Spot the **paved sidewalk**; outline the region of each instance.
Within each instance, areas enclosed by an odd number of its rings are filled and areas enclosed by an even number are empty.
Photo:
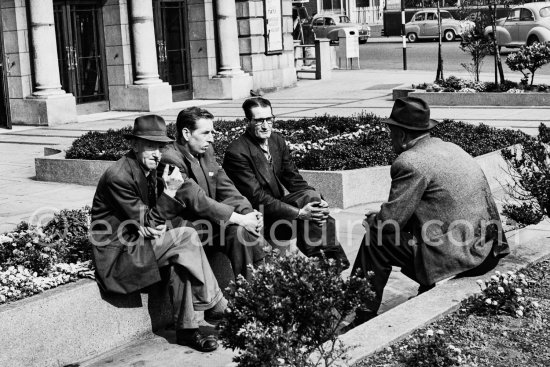
[[[0,165],[0,233],[10,229],[23,219],[33,224],[45,222],[54,212],[64,208],[80,208],[91,203],[96,187],[35,181],[34,158],[42,156],[44,147],[66,148],[77,137],[89,130],[104,130],[131,125],[138,113],[128,112],[108,112],[94,115],[81,116],[78,123],[49,127],[25,127],[17,126],[12,130],[0,130],[0,153],[4,158]],[[433,72],[371,70],[338,71],[334,70],[332,80],[299,80],[298,86],[265,95],[272,101],[275,115],[281,119],[293,119],[325,114],[347,116],[363,113],[372,113],[384,117],[390,114],[393,103],[390,89],[433,80]],[[221,366],[230,362],[232,353],[221,349],[212,354],[200,354],[189,349],[168,344],[165,339],[157,336],[149,341],[145,341],[134,348],[126,349],[116,358],[111,354],[112,365],[128,366],[132,365],[159,366],[181,365],[190,366]],[[485,123],[491,126],[517,128],[531,134],[536,133],[536,127],[542,122],[550,123],[550,106],[521,108],[495,107],[432,107],[432,117],[436,119],[450,118],[471,123]],[[359,206],[334,212],[339,228],[339,236],[350,259],[354,260],[363,232],[360,225],[349,227],[349,222],[361,222],[365,207]],[[178,112],[184,107],[201,104],[206,106],[218,119],[242,118],[241,101],[197,101],[177,102],[168,109],[155,112],[161,115],[169,122],[175,121]],[[395,273],[392,277],[384,303],[384,310],[391,308],[415,294],[416,284]],[[486,74],[482,79],[491,80],[492,75]],[[547,81],[541,76],[539,81],[550,83],[550,76]]]

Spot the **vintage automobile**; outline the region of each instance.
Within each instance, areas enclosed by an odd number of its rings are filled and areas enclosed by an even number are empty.
[[[496,33],[498,45],[511,48],[520,47],[523,45],[530,45],[536,42],[546,43],[550,41],[550,2],[536,2],[534,3],[529,3],[511,8],[508,17],[504,18],[498,19],[496,23]],[[488,37],[493,37],[493,30],[491,26],[485,27],[484,34]]]
[[[437,9],[425,9],[414,14],[410,21],[405,24],[405,32],[408,42],[415,42],[419,39],[436,39],[439,37],[438,30],[438,20]],[[467,20],[461,21],[454,19],[450,12],[444,10],[440,10],[442,29],[442,38],[446,41],[452,41],[459,37],[465,32],[474,27],[474,22]]]
[[[316,38],[327,38],[331,40],[331,43],[338,43],[338,30],[345,28],[355,28],[359,30],[359,43],[366,43],[370,35],[371,30],[369,26],[365,24],[352,23],[347,15],[339,15],[329,14],[331,15],[316,14],[310,23]]]

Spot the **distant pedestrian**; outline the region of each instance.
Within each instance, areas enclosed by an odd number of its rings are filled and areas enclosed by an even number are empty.
[[[390,118],[385,121],[389,126],[393,148],[398,156],[391,166],[391,187],[388,201],[382,205],[378,213],[369,213],[364,222],[367,232],[363,240],[352,271],[361,270],[363,274],[374,271],[373,285],[376,295],[375,300],[365,308],[358,311],[353,326],[360,324],[375,316],[382,300],[383,291],[392,270],[392,266],[400,267],[403,273],[420,284],[419,292],[430,289],[437,282],[455,275],[469,275],[482,274],[496,266],[500,258],[508,254],[509,249],[497,209],[484,173],[474,159],[458,146],[430,136],[430,130],[439,123],[430,118],[430,109],[423,99],[409,97],[396,100]]]
[[[159,267],[173,266],[171,285],[177,342],[203,352],[213,351],[219,346],[214,335],[206,335],[199,331],[195,311],[205,311],[205,319],[218,319],[223,316],[227,303],[220,290],[201,245],[197,232],[189,227],[177,227],[169,222],[185,209],[183,203],[175,199],[176,191],[184,182],[180,172],[176,167],[171,174],[169,165],[157,176],[157,169],[161,156],[160,149],[173,140],[167,137],[165,122],[159,115],[139,116],[135,121],[133,131],[127,137],[131,142],[132,150],[119,160],[102,175],[93,200],[91,234],[97,283],[103,291],[120,294],[127,294],[136,292],[161,280]]]
[[[336,237],[335,220],[329,214],[329,205],[314,188],[305,181],[298,171],[291,158],[289,149],[283,137],[272,130],[274,118],[270,102],[262,97],[247,99],[242,105],[248,124],[246,132],[230,144],[226,151],[223,164],[224,169],[242,194],[249,199],[255,209],[264,212],[264,235],[276,244],[280,241],[286,241],[296,236],[298,249],[308,257],[320,257],[322,250],[327,257],[339,261],[343,269],[349,267],[349,261]],[[289,193],[285,195],[285,188]]]

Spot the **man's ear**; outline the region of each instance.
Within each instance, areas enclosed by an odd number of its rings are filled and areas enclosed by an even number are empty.
[[[182,135],[182,139],[186,142],[189,140],[191,133],[189,129],[187,128],[182,128],[181,135]]]

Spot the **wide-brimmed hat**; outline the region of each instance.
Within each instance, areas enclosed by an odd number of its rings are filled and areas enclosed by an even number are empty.
[[[422,99],[415,97],[405,97],[396,100],[392,109],[390,117],[384,121],[385,123],[402,127],[411,130],[429,130],[436,126],[439,122],[430,118],[430,109],[427,103]]]
[[[166,124],[163,118],[157,115],[144,115],[146,116],[141,116],[135,119],[133,128],[132,132],[128,134],[124,134],[124,137],[128,139],[137,138],[157,142],[161,142],[168,143],[173,141],[173,139],[169,138],[167,134]]]

